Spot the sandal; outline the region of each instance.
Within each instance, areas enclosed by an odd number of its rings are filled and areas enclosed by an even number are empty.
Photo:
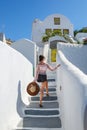
[[[43,107],[43,105],[41,104],[38,105],[41,107]]]
[[[49,97],[49,94],[47,92],[46,96]]]

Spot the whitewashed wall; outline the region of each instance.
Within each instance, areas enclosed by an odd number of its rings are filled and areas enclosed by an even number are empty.
[[[47,63],[48,59],[49,46],[47,43],[45,46],[44,44],[43,53],[44,57],[45,55],[46,61]]]
[[[28,95],[26,91],[26,87],[29,82],[33,80],[33,68],[31,63],[21,54],[7,45],[0,42],[0,130],[13,130],[11,129],[16,128],[16,126],[19,120],[23,115],[23,110],[25,106],[25,105],[29,104],[28,97]]]
[[[82,71],[86,74],[87,74],[87,45],[83,45],[73,44],[68,43],[66,44],[62,43],[58,43],[58,49],[62,51],[67,59],[73,64],[76,66]]]
[[[11,47],[15,49],[21,53],[31,62],[33,66],[36,66],[36,43],[27,39],[22,39],[17,41],[13,43],[12,43]]]
[[[44,47],[39,47],[38,45],[37,53],[38,59],[37,57],[38,62],[37,63],[39,62],[39,57],[40,55],[44,55],[46,59],[47,62],[48,60],[48,56],[49,48],[49,44],[45,44],[45,45],[42,46]]]
[[[84,37],[87,37],[87,33],[79,32],[81,33],[77,33],[76,36],[77,39]]]
[[[86,103],[87,89],[87,76],[75,66],[67,60],[63,53],[60,51],[59,50],[57,60],[61,63],[61,67],[58,69],[57,74],[57,84],[58,86],[57,91],[59,98],[60,109],[62,124],[64,126],[62,126],[64,130],[84,130],[84,112],[86,107],[87,101]]]
[[[63,15],[59,14],[54,14],[52,15],[48,15],[50,16],[46,17],[44,21],[40,21],[39,19],[35,19],[32,26],[32,41],[36,42],[37,43],[41,42],[42,41],[42,37],[45,33],[45,29],[51,28],[52,29],[69,29],[69,33],[72,37],[73,35],[73,26],[68,18]],[[59,25],[54,25],[54,17],[60,17],[61,24]],[[68,24],[65,24],[66,23]]]

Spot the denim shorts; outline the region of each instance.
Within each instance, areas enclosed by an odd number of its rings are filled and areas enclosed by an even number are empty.
[[[38,74],[38,77],[37,82],[43,82],[47,81],[47,75],[45,74]]]

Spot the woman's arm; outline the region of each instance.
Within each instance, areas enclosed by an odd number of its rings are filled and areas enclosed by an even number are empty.
[[[57,68],[61,66],[61,64],[56,65],[58,66],[53,67],[47,64],[48,69],[52,71],[56,70]]]

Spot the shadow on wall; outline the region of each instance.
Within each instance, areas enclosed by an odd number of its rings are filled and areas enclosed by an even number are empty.
[[[86,105],[84,116],[84,130],[87,130],[87,107]]]
[[[21,93],[21,81],[19,79],[18,86],[18,92],[17,101],[16,108],[18,113],[20,117],[23,117],[24,113],[23,110],[24,109],[26,105],[23,103]]]

